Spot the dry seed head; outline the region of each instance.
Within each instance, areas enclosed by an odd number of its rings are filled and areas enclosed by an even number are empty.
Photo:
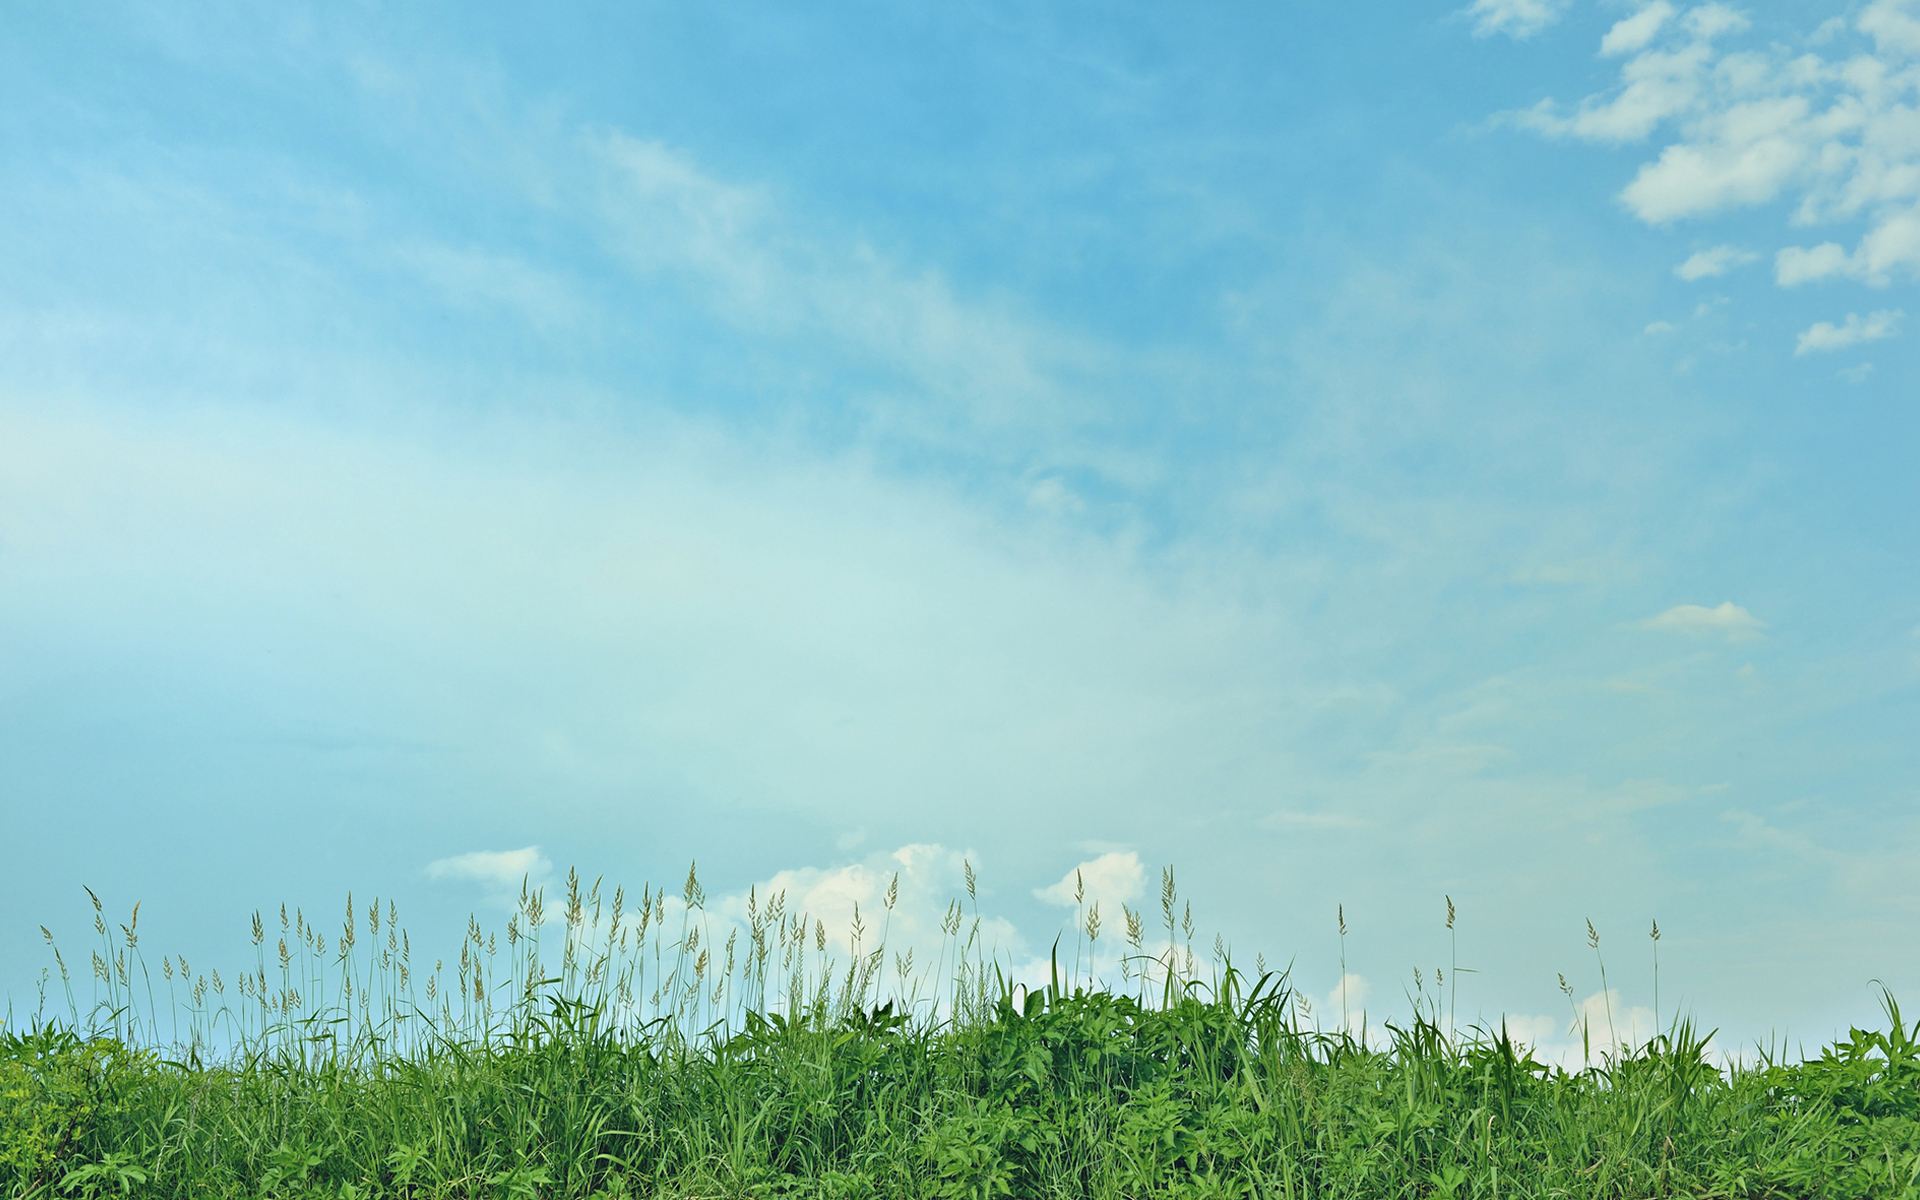
[[[1075,883],[1074,896],[1076,905],[1080,904],[1084,898],[1084,883],[1081,869],[1076,866],[1075,873]]]
[[[1445,896],[1446,908],[1446,917],[1445,922],[1447,930],[1452,930],[1455,925],[1456,911],[1454,903],[1449,895]]]
[[[1586,922],[1587,936],[1590,948],[1597,950],[1600,940],[1600,936],[1597,931],[1590,918]]]
[[[1656,918],[1652,922],[1650,933],[1650,937],[1652,941],[1657,942],[1661,939],[1661,931]]]
[[[977,881],[975,871],[969,859],[963,858],[963,872],[965,887],[970,900],[977,900],[977,891],[976,887]]]
[[[1348,933],[1348,927],[1344,917],[1344,907],[1342,903],[1337,906],[1337,925],[1339,934],[1343,937]]]
[[[1085,925],[1085,931],[1090,942],[1096,942],[1101,928],[1101,915],[1098,899],[1090,907],[1087,913]]]
[[[1571,1000],[1573,992],[1573,988],[1563,973],[1557,973],[1558,985],[1560,990]]]
[[[1191,942],[1195,931],[1195,924],[1193,918],[1190,901],[1185,903],[1182,921],[1182,930],[1187,941]]]

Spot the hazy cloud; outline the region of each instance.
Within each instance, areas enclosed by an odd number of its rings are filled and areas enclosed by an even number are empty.
[[[1759,255],[1743,248],[1729,245],[1721,245],[1695,252],[1674,268],[1676,277],[1689,282],[1722,276],[1735,268],[1757,261]]]
[[[1569,0],[1476,0],[1464,13],[1474,22],[1475,37],[1503,35],[1522,40],[1532,37],[1558,21],[1569,7]]]

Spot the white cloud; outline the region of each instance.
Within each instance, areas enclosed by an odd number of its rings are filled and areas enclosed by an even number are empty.
[[[1609,57],[1635,52],[1643,48],[1675,13],[1674,7],[1665,0],[1655,0],[1633,14],[1615,23],[1603,38],[1600,53]]]
[[[1920,207],[1885,214],[1871,226],[1851,253],[1838,243],[1828,241],[1809,247],[1788,246],[1776,253],[1776,282],[1785,287],[1834,278],[1848,278],[1882,288],[1900,277],[1920,278]]]
[[[517,895],[523,881],[534,887],[540,886],[551,874],[552,864],[536,844],[513,850],[474,851],[437,859],[426,865],[426,875],[433,880],[467,882],[482,885],[495,899]]]
[[[1369,1018],[1366,1004],[1372,993],[1372,988],[1368,978],[1349,970],[1339,978],[1330,989],[1315,1002],[1313,1015],[1316,1026],[1325,1029],[1341,1030],[1343,1012],[1346,1031],[1357,1034],[1365,1027],[1372,1032],[1383,1032],[1380,1020]]]
[[[907,945],[937,927],[951,900],[965,896],[965,872],[970,855],[938,844],[915,843],[834,866],[787,868],[754,883],[752,890],[763,900],[782,893],[789,914],[804,914],[824,924],[830,936],[844,938],[852,926],[856,908],[869,931],[877,935],[881,922],[888,919],[886,893],[899,881],[892,920]],[[747,889],[723,897],[714,910],[733,916],[747,915]]]
[[[1842,238],[1827,237],[1786,246],[1775,255],[1775,279],[1782,287],[1838,278],[1878,286],[1920,277],[1920,63],[1920,15],[1911,0],[1876,0],[1850,22],[1828,22],[1799,38],[1742,44],[1751,23],[1735,9],[1717,4],[1697,6],[1680,15],[1663,0],[1618,21],[1602,39],[1601,53],[1621,60],[1615,85],[1568,106],[1550,98],[1507,118],[1546,136],[1619,144],[1660,136],[1659,148],[1641,162],[1617,198],[1646,224],[1662,225],[1786,200],[1796,227],[1855,223],[1861,229],[1850,251]],[[1709,278],[1749,260],[1692,256],[1678,270],[1683,279]],[[1872,39],[1871,51],[1837,48],[1849,29]]]
[[[1621,201],[1637,216],[1650,223],[1661,224],[1726,208],[1758,204],[1773,199],[1808,159],[1809,147],[1793,138],[1775,134],[1740,141],[1714,140],[1666,147],[1655,162],[1643,166],[1621,193]]]
[[[1836,374],[1842,381],[1855,385],[1864,384],[1872,376],[1874,369],[1874,364],[1867,362],[1840,369]]]
[[[1054,884],[1034,891],[1035,897],[1051,904],[1067,907],[1099,903],[1105,915],[1118,919],[1123,904],[1132,902],[1142,893],[1145,877],[1145,868],[1138,854],[1130,850],[1107,852],[1077,865]],[[1083,899],[1076,901],[1076,889]]]
[[[1750,25],[1749,19],[1737,10],[1725,4],[1711,3],[1696,6],[1688,12],[1685,19],[1686,28],[1698,38],[1709,39],[1729,33],[1745,31]]]
[[[1753,252],[1733,245],[1718,245],[1694,253],[1675,267],[1674,273],[1678,278],[1689,282],[1722,276],[1736,268],[1758,260],[1759,256]]]
[[[1903,310],[1878,310],[1863,316],[1857,313],[1849,313],[1840,324],[1817,322],[1799,335],[1795,351],[1796,355],[1837,351],[1861,344],[1885,339],[1895,334],[1904,315]]]
[[[1610,97],[1591,96],[1582,101],[1572,116],[1559,116],[1557,104],[1548,99],[1513,117],[1520,125],[1551,136],[1620,144],[1645,139],[1663,122],[1693,107],[1703,85],[1703,73],[1709,59],[1709,49],[1701,44],[1670,52],[1645,52],[1633,57],[1622,68],[1620,89]]]
[[[1728,601],[1712,607],[1694,604],[1677,605],[1639,623],[1643,629],[1691,634],[1722,634],[1733,640],[1756,636],[1766,628],[1765,624],[1743,607]]]
[[[1877,49],[1882,53],[1920,56],[1920,16],[1916,16],[1912,0],[1874,0],[1861,13],[1856,22],[1856,27],[1875,41]]]
[[[1781,287],[1792,287],[1845,274],[1850,270],[1850,259],[1844,248],[1837,243],[1827,242],[1811,247],[1785,247],[1778,251],[1775,258],[1775,279]]]
[[[1539,33],[1559,20],[1568,7],[1568,0],[1476,0],[1464,13],[1473,19],[1475,36],[1486,37],[1500,34],[1523,40]]]
[[[1677,326],[1670,322],[1659,320],[1647,324],[1643,329],[1643,335],[1657,337],[1670,335],[1677,331]]]

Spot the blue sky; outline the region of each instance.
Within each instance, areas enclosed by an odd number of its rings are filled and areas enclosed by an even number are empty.
[[[8,838],[0,983],[30,999],[44,923],[80,935],[86,882],[192,956],[239,952],[246,913],[283,898],[321,910],[350,889],[396,896],[417,927],[453,929],[528,872],[676,881],[695,857],[716,897],[777,878],[829,914],[904,870],[910,901],[940,911],[970,856],[1013,959],[1042,954],[1064,915],[1048,888],[1083,863],[1112,903],[1146,900],[1172,862],[1204,928],[1295,968],[1316,996],[1338,987],[1334,905],[1349,914],[1349,967],[1390,1015],[1416,967],[1443,961],[1442,894],[1462,910],[1463,1009],[1554,1014],[1557,970],[1597,994],[1582,921],[1601,928],[1622,1004],[1647,1003],[1646,924],[1664,926],[1662,985],[1737,1039],[1870,1019],[1874,978],[1913,991],[1920,816],[1920,550],[1910,301],[1920,270],[1920,5],[1477,3],[1337,6],[574,6],[534,18],[513,6],[39,7],[15,14],[0,60],[0,792]]]

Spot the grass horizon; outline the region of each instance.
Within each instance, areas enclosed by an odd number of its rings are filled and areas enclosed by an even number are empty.
[[[1713,1033],[1677,1011],[1643,1040],[1619,1036],[1598,930],[1586,929],[1602,978],[1604,1030],[1559,976],[1583,1050],[1578,1067],[1542,1061],[1501,1022],[1459,1026],[1455,908],[1446,900],[1449,967],[1415,979],[1404,1018],[1376,1023],[1347,1011],[1330,1030],[1286,968],[1239,971],[1222,939],[1196,950],[1198,927],[1168,868],[1162,873],[1157,937],[1145,912],[1123,904],[1113,924],[1075,879],[1075,941],[1052,946],[1045,980],[1022,980],[984,939],[972,863],[932,945],[891,946],[897,877],[880,908],[830,936],[822,919],[750,891],[742,923],[713,918],[695,868],[675,894],[644,885],[637,898],[571,871],[554,907],[529,880],[503,929],[488,931],[471,915],[456,958],[418,958],[393,901],[353,902],[324,930],[301,909],[251,914],[252,962],[225,976],[142,948],[138,903],[122,924],[89,888],[96,937],[84,1004],[64,952],[42,925],[52,959],[32,1018],[0,1023],[0,1177],[13,1196],[449,1197],[818,1196],[1883,1196],[1920,1196],[1920,1037],[1883,987],[1884,1029],[1856,1029],[1800,1062],[1767,1048],[1714,1062]],[[1103,936],[1120,979],[1100,972]],[[1658,1014],[1658,922],[1650,927]],[[1347,931],[1340,911],[1343,1010]]]

